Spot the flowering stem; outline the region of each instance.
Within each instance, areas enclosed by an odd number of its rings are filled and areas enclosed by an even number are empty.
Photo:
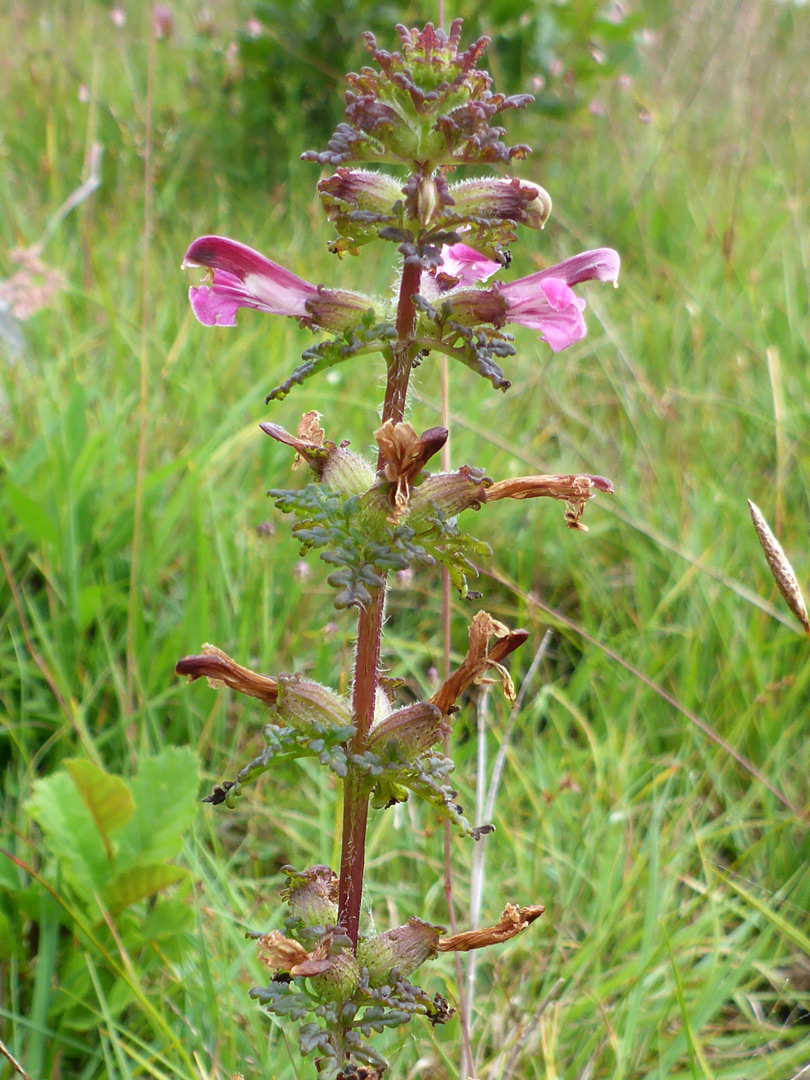
[[[345,929],[356,951],[362,898],[368,806],[368,792],[356,770],[350,766],[344,786],[343,824],[337,922]],[[351,754],[360,754],[365,751],[375,708],[386,586],[372,592],[371,601],[359,611],[353,691],[353,719],[356,730],[350,745]],[[419,290],[420,267],[405,265],[401,279],[396,324],[398,338],[390,354],[382,421],[392,420],[396,423],[403,420],[413,356],[413,333],[417,316],[411,297]]]

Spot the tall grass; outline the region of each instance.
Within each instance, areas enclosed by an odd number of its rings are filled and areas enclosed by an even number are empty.
[[[516,274],[584,246],[611,243],[625,259],[618,292],[588,292],[590,337],[556,358],[525,333],[506,397],[452,370],[453,461],[484,465],[492,473],[582,470],[610,475],[618,493],[587,508],[588,535],[568,533],[555,507],[501,503],[478,529],[496,550],[481,604],[553,643],[506,744],[503,780],[486,849],[482,920],[498,914],[505,900],[546,903],[547,915],[526,934],[478,963],[472,1035],[479,1078],[790,1080],[810,1064],[810,884],[807,818],[809,654],[776,593],[747,518],[746,497],[759,503],[808,583],[809,258],[807,9],[769,0],[690,0],[645,48],[645,75],[628,89],[604,87],[604,115],[584,114],[525,170],[555,195],[555,213],[541,241],[515,249]],[[64,877],[23,805],[36,781],[71,755],[88,756],[125,775],[164,743],[196,748],[207,786],[228,776],[261,745],[262,712],[173,679],[174,660],[207,639],[267,671],[304,670],[335,685],[346,684],[352,657],[349,625],[334,612],[316,560],[303,564],[263,494],[288,473],[289,456],[256,429],[268,414],[289,428],[303,410],[319,408],[328,434],[365,448],[376,415],[359,373],[344,369],[265,410],[263,399],[310,342],[306,332],[244,312],[239,331],[202,331],[189,314],[178,264],[192,236],[218,230],[256,245],[311,280],[334,280],[307,164],[291,190],[250,190],[207,150],[217,87],[205,85],[206,47],[223,54],[236,9],[217,8],[222,26],[208,45],[194,33],[194,9],[177,4],[175,37],[156,43],[153,110],[154,222],[144,321],[141,270],[148,11],[136,5],[119,31],[101,4],[12,5],[3,29],[0,275],[11,274],[10,250],[36,242],[49,216],[78,183],[92,141],[106,146],[101,188],[56,231],[42,257],[67,275],[67,291],[20,327],[25,345],[8,349],[0,391],[3,562],[0,667],[3,845],[39,877],[1,862],[2,1040],[32,1078],[303,1076],[284,1034],[245,997],[261,977],[243,930],[276,926],[281,915],[268,901],[284,864],[335,863],[338,808],[321,773],[297,764],[263,780],[235,812],[202,807],[182,858],[193,874],[194,926],[157,967],[117,949],[115,927],[84,927]],[[422,808],[410,804],[375,817],[368,861],[377,925],[395,924],[417,910],[444,921],[440,829]],[[393,673],[424,689],[439,656],[436,582],[427,575],[391,600],[385,648]],[[457,1067],[457,1027],[412,1029],[391,1035],[396,1075],[449,1077]],[[141,348],[148,386],[142,542],[130,616]],[[457,782],[466,809],[475,806],[476,720],[472,702],[457,720]],[[67,1023],[66,960],[81,964],[92,1026]],[[413,424],[438,422],[438,374],[429,360],[419,372]],[[456,899],[464,918],[472,850],[460,840],[453,847]],[[799,815],[684,715],[694,714],[760,771]],[[508,715],[492,698],[485,722],[489,758],[503,747]],[[434,988],[457,998],[451,965],[435,962]],[[467,603],[454,603],[454,646],[462,652]],[[125,1011],[110,998],[110,977],[133,988]],[[545,141],[529,117],[510,133],[535,144]],[[356,286],[374,288],[378,267],[356,263]],[[531,648],[512,665],[517,683],[531,662]]]

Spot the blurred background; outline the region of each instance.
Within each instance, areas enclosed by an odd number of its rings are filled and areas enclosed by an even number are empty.
[[[774,0],[475,0],[446,2],[444,18],[465,17],[464,43],[486,32],[496,90],[535,93],[535,105],[506,117],[509,143],[528,142],[534,153],[514,171],[547,187],[555,203],[549,226],[514,247],[511,274],[525,274],[584,248],[611,245],[623,255],[619,290],[586,285],[588,338],[558,355],[519,327],[506,396],[464,368],[451,370],[452,458],[500,477],[538,471],[607,474],[617,490],[587,506],[588,534],[566,531],[558,504],[500,503],[465,523],[495,551],[478,582],[484,608],[532,636],[511,667],[518,685],[550,630],[517,717],[495,696],[462,709],[453,737],[461,802],[471,812],[500,750],[505,767],[484,852],[483,922],[495,920],[506,901],[546,904],[547,914],[523,936],[478,958],[471,1040],[480,1080],[660,1080],[671,1077],[788,1080],[810,1076],[810,845],[807,839],[810,647],[778,595],[748,519],[747,498],[760,505],[807,586],[810,373],[809,6]],[[0,478],[0,799],[0,1028],[4,1045],[31,1078],[289,1078],[313,1073],[296,1057],[294,1036],[257,1010],[246,991],[266,979],[243,932],[281,927],[280,866],[338,862],[336,791],[321,769],[295,763],[261,779],[231,812],[197,800],[262,750],[262,709],[173,676],[175,660],[207,641],[265,672],[298,671],[343,690],[351,677],[353,618],[336,611],[317,556],[302,559],[265,490],[299,483],[287,451],[257,430],[264,418],[294,429],[301,412],[317,408],[328,437],[370,450],[384,372],[372,357],[308,382],[279,404],[263,404],[313,339],[294,323],[243,310],[237,329],[202,329],[190,313],[180,261],[194,236],[219,232],[254,246],[310,281],[372,291],[393,277],[386,245],[338,263],[315,191],[319,168],[297,160],[305,148],[321,149],[342,113],[342,73],[364,64],[363,29],[394,48],[393,24],[436,20],[434,4],[302,0],[298,3],[4,3],[0,30]],[[368,895],[380,930],[418,915],[445,924],[441,829],[426,806],[409,803],[372,819]],[[415,694],[430,693],[441,658],[438,575],[398,578],[390,597],[384,663]],[[418,1023],[384,1036],[395,1077],[458,1076],[459,1025],[430,1030]],[[411,420],[418,429],[439,423],[438,362],[431,357],[416,374]],[[468,920],[472,841],[452,841],[458,919]],[[453,965],[442,959],[424,969],[424,985],[458,999]],[[473,604],[453,599],[453,655],[463,656]]]

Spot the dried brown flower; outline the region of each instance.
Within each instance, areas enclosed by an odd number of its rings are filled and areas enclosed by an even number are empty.
[[[280,931],[274,930],[257,939],[260,960],[276,973],[290,973],[297,964],[307,961],[309,957],[307,950],[299,943],[286,937]]]
[[[468,651],[465,659],[459,667],[431,698],[430,702],[440,708],[443,715],[447,714],[465,688],[472,683],[485,681],[485,674],[491,668],[496,670],[501,678],[504,693],[511,702],[515,701],[515,692],[511,677],[501,663],[503,659],[527,640],[528,632],[522,629],[511,630],[484,611],[479,611],[474,617],[470,626]],[[495,641],[490,649],[489,640],[494,637]]]
[[[274,704],[278,696],[278,681],[274,678],[257,673],[239,664],[215,646],[207,643],[202,646],[202,654],[185,657],[178,661],[175,668],[176,674],[188,676],[191,682],[204,676],[211,687],[216,689],[226,686],[246,695],[257,698],[269,704]]]
[[[315,409],[303,414],[297,426],[296,433],[297,438],[311,448],[320,448],[324,447],[325,433],[319,424],[320,414]],[[297,453],[294,459],[292,467],[297,468],[305,459],[301,454]]]
[[[579,475],[541,475],[543,474],[502,480],[494,483],[485,491],[485,502],[491,502],[506,498],[520,500],[529,498],[548,497],[563,500],[567,503],[565,515],[566,526],[586,532],[588,528],[580,522],[586,501],[593,497],[596,491],[612,494],[614,490],[612,482],[605,477],[587,474]]]
[[[257,940],[260,960],[273,970],[274,974],[288,974],[294,977],[313,977],[332,972],[336,979],[343,980],[348,974],[350,979],[355,975],[356,963],[350,953],[345,956],[339,950],[333,955],[335,945],[335,928],[330,928],[323,936],[315,948],[308,952],[299,942],[288,938],[279,931],[271,931]]]
[[[519,934],[544,913],[545,909],[543,905],[532,905],[523,907],[507,904],[496,925],[441,938],[437,944],[440,952],[451,952],[468,951],[503,942]]]
[[[776,583],[789,608],[802,625],[806,633],[810,636],[810,621],[801,589],[792,566],[779,542],[771,530],[760,510],[752,501],[748,500],[749,511],[756,532],[770,569]]]
[[[439,426],[429,429],[419,436],[410,424],[404,422],[396,423],[389,419],[374,433],[383,463],[383,476],[393,484],[389,498],[393,510],[388,520],[396,525],[408,514],[412,483],[430,458],[442,448],[448,436],[447,430]]]
[[[261,430],[277,441],[289,446],[297,451],[293,463],[293,468],[297,467],[302,460],[307,462],[319,478],[322,476],[325,465],[330,455],[336,451],[335,443],[325,441],[325,434],[318,424],[320,415],[316,410],[304,414],[299,422],[296,435],[292,435],[279,425],[265,421],[259,425]]]

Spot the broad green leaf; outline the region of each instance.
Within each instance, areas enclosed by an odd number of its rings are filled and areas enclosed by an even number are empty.
[[[65,768],[70,775],[83,802],[92,816],[108,850],[111,851],[110,834],[120,828],[130,820],[135,810],[135,801],[125,781],[117,776],[111,775],[86,759],[67,759],[64,763]]]
[[[173,858],[180,851],[183,839],[198,811],[198,764],[196,756],[191,749],[168,747],[154,757],[143,757],[138,772],[128,783],[135,800],[136,812],[117,837],[118,848],[117,867],[122,870],[135,865],[157,864]]]
[[[26,802],[25,809],[37,822],[44,831],[47,851],[62,861],[62,872],[73,887],[88,900],[110,880],[112,868],[102,837],[90,812],[84,803],[72,779],[67,772],[61,771],[35,783],[32,796]]]
[[[187,878],[189,872],[181,867],[169,864],[156,864],[158,865],[135,866],[117,875],[102,891],[102,898],[112,914],[117,914],[136,902],[153,896],[158,892]]]
[[[146,941],[169,941],[190,929],[194,921],[194,910],[187,898],[181,895],[174,895],[168,898],[159,900],[149,912],[139,928],[139,935]]]

